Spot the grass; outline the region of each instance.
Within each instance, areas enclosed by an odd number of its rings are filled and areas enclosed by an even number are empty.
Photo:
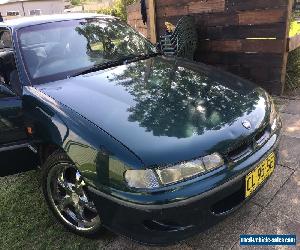
[[[39,173],[35,171],[30,172],[14,176],[0,178],[0,213],[1,217],[0,224],[0,249],[103,249],[116,237],[111,233],[107,232],[97,240],[88,239],[74,235],[62,227],[50,213],[44,201],[39,182]]]

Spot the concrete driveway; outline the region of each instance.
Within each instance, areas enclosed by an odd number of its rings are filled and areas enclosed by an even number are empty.
[[[80,238],[67,232],[49,215],[38,186],[38,181],[33,181],[39,175],[35,173],[9,177],[0,178],[0,205],[1,218],[0,225],[0,249],[7,249],[7,245],[13,248],[24,248],[37,249],[52,248],[63,249],[67,248],[78,249],[176,249],[184,250],[191,249],[240,249],[238,237],[242,234],[296,234],[299,242],[300,236],[300,95],[290,99],[275,99],[279,106],[283,122],[283,135],[280,147],[280,156],[279,163],[273,176],[258,194],[247,204],[224,221],[209,230],[179,244],[165,248],[148,247],[137,244],[118,236],[109,233],[98,240],[94,241]],[[30,182],[34,182],[31,186],[20,190]]]

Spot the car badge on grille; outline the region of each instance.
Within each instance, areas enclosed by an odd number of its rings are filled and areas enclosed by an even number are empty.
[[[248,120],[244,120],[242,123],[242,124],[246,129],[250,130],[252,127],[252,125],[250,121]]]

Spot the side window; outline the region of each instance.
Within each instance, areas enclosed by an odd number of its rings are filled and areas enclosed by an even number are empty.
[[[12,40],[11,35],[9,30],[5,29],[0,30],[0,83],[17,95],[21,95],[21,86],[16,66],[15,58],[12,46]]]

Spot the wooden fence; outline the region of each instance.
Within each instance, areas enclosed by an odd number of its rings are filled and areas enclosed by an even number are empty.
[[[293,0],[184,0],[156,0],[154,9],[155,15],[155,20],[154,24],[148,21],[145,26],[141,20],[140,3],[135,4],[128,7],[128,23],[149,38],[154,42],[156,37],[151,34],[151,30],[155,28],[157,36],[164,34],[165,30],[165,21],[170,22],[175,25],[182,16],[187,15],[194,15],[196,19],[196,26],[198,31],[199,39],[197,51],[195,55],[195,60],[200,61],[220,67],[255,82],[263,87],[273,94],[279,95],[282,94],[284,87],[286,67],[288,51],[294,46],[298,46],[294,39],[288,39],[289,26],[289,22],[293,4]],[[148,9],[148,17],[151,16],[151,10]],[[148,0],[149,7],[149,2],[154,2],[154,0]]]

